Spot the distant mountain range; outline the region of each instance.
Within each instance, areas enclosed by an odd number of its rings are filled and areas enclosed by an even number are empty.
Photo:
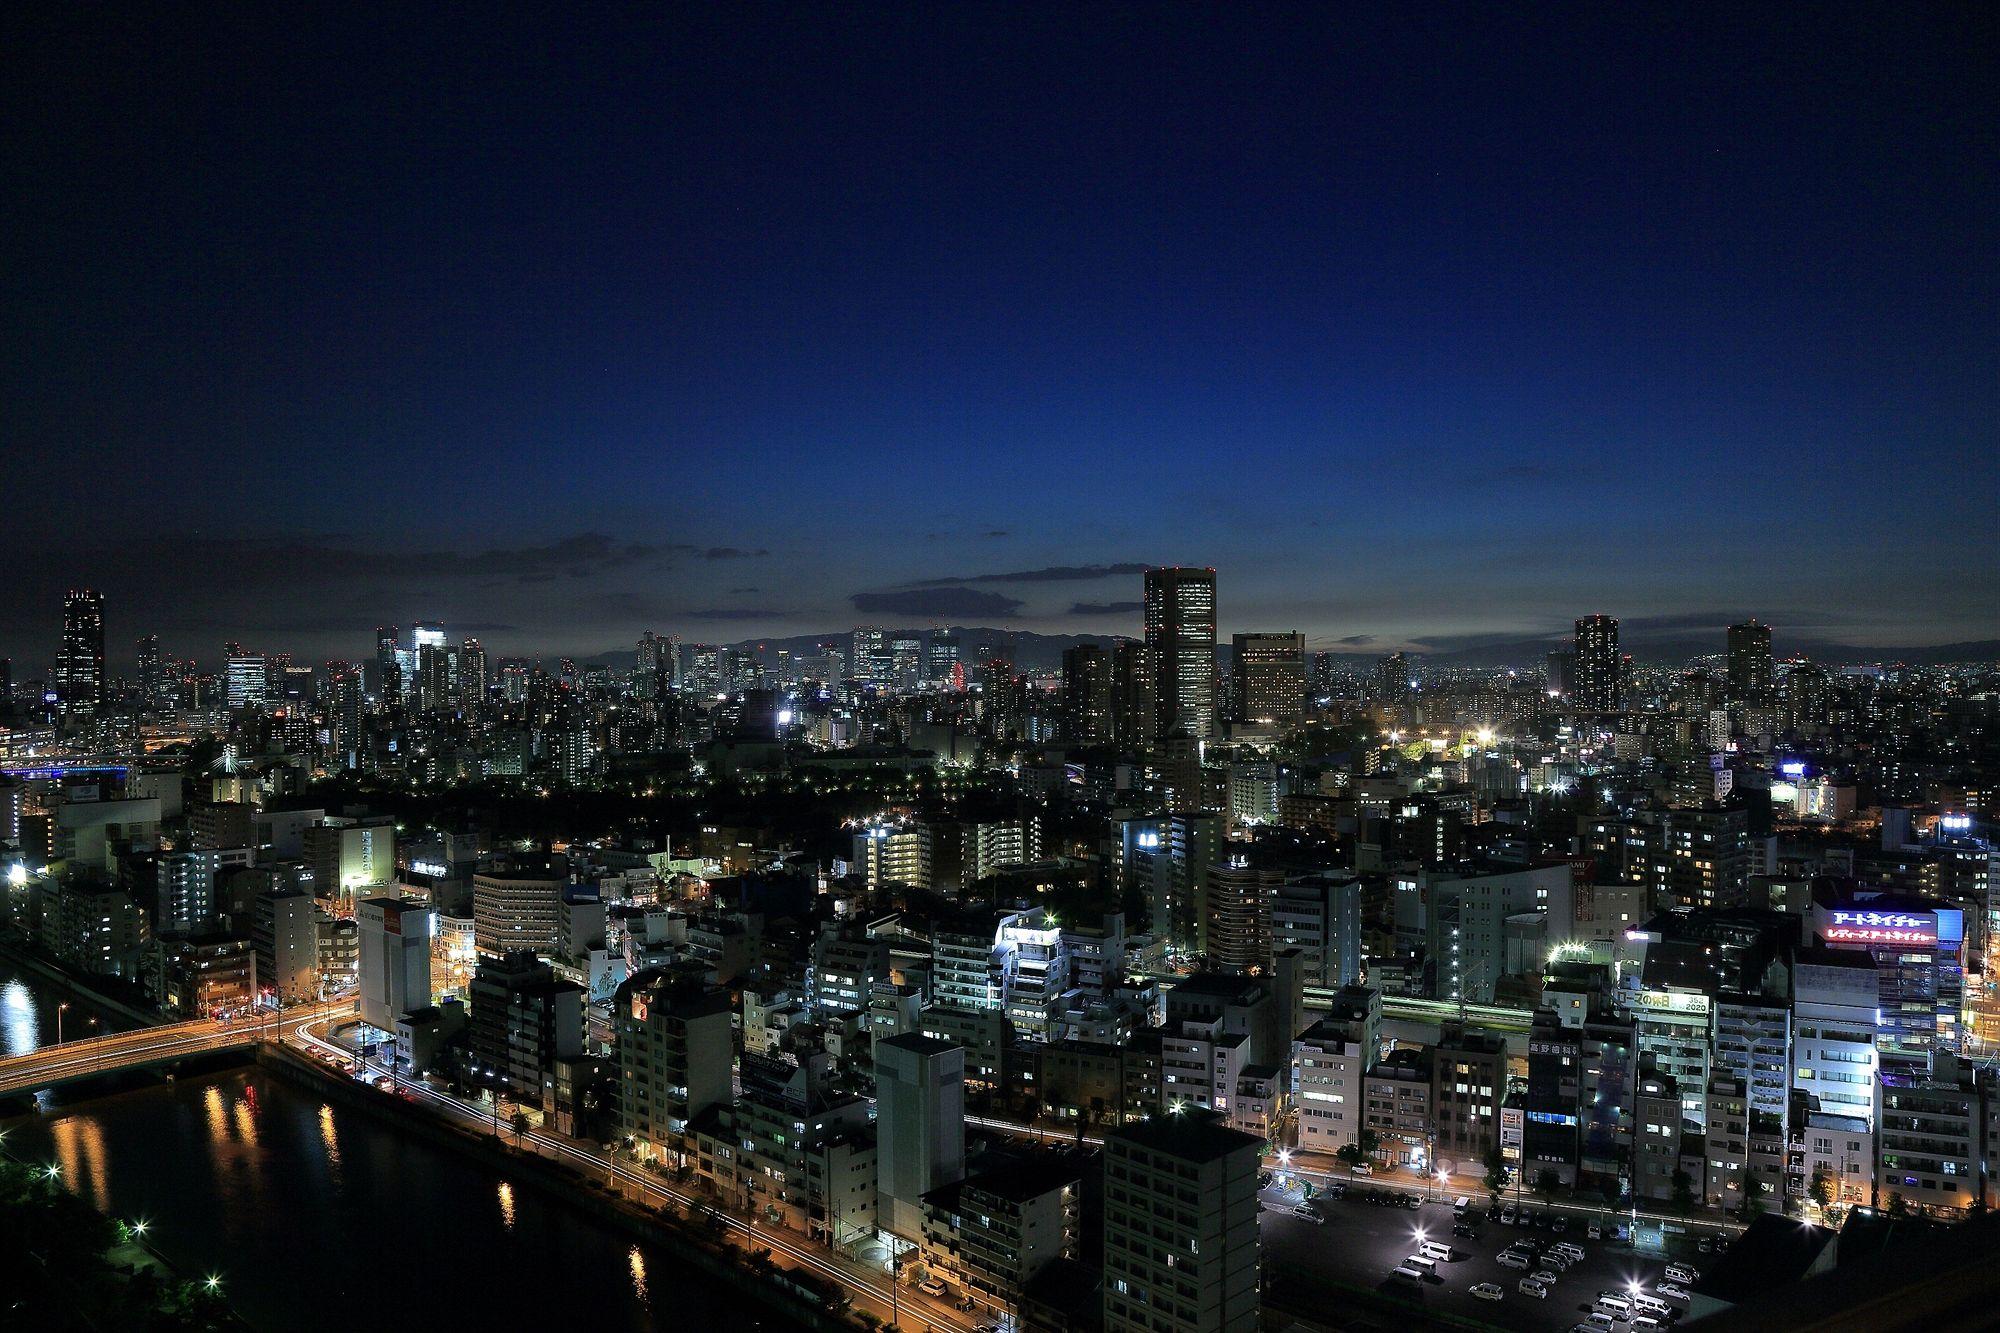
[[[915,638],[926,643],[933,634],[947,634],[958,640],[960,660],[970,665],[998,656],[1007,657],[1022,672],[1057,670],[1063,650],[1079,644],[1115,645],[1122,636],[1094,634],[1056,635],[983,627],[884,628],[889,638]],[[1780,658],[1804,656],[1825,664],[1894,663],[1917,665],[2000,661],[2000,638],[1922,646],[1871,647],[1784,636],[1781,630],[1773,647]],[[1412,655],[1440,666],[1542,667],[1547,653],[1569,646],[1567,635],[1502,640],[1440,651],[1412,651]],[[1720,655],[1724,646],[1717,634],[1647,636],[1625,644],[1625,650],[1643,664],[1677,665],[1703,655]],[[720,646],[761,649],[768,655],[787,649],[795,656],[812,655],[829,643],[845,656],[850,651],[851,631],[835,631],[823,634],[740,640]],[[636,660],[634,649],[608,651],[588,658],[589,662],[628,667]],[[1365,647],[1345,646],[1336,651],[1355,661],[1369,661],[1385,653]]]

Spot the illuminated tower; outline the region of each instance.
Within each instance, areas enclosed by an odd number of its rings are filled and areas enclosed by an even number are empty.
[[[1163,735],[1182,728],[1199,741],[1215,735],[1217,716],[1215,701],[1216,579],[1213,568],[1169,568],[1148,569],[1144,578],[1144,641],[1154,657],[1159,732]]]

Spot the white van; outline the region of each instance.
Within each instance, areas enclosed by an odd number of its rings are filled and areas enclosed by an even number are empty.
[[[1552,1252],[1566,1256],[1573,1262],[1580,1262],[1585,1256],[1583,1249],[1578,1245],[1568,1242],[1561,1242],[1550,1247]]]
[[[1406,1264],[1396,1268],[1392,1273],[1392,1278],[1414,1284],[1422,1282],[1424,1274],[1419,1270]]]
[[[1453,1201],[1453,1210],[1455,1218],[1462,1219],[1472,1209],[1472,1201],[1470,1196],[1461,1196]]]
[[[1632,1297],[1632,1304],[1637,1311],[1656,1316],[1663,1316],[1668,1313],[1669,1307],[1665,1301],[1655,1296],[1639,1292]]]
[[[1419,1243],[1419,1253],[1424,1257],[1437,1262],[1447,1262],[1453,1257],[1453,1251],[1450,1246],[1436,1241],[1425,1240]]]
[[[1667,1280],[1682,1286],[1689,1286],[1698,1280],[1699,1275],[1696,1270],[1677,1264],[1668,1264],[1665,1269],[1665,1276]]]
[[[1438,1261],[1423,1254],[1409,1256],[1404,1262],[1405,1265],[1411,1267],[1428,1276],[1435,1273]]]
[[[1631,1300],[1621,1295],[1600,1295],[1595,1304],[1598,1310],[1610,1312],[1622,1318],[1629,1315],[1633,1308]]]

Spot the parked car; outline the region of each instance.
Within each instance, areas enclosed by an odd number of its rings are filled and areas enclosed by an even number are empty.
[[[1586,1235],[1588,1239],[1595,1240],[1603,1239],[1603,1227],[1597,1222],[1593,1221],[1586,1226]]]
[[[1557,1233],[1563,1233],[1566,1229],[1566,1219],[1559,1214],[1553,1216],[1550,1225],[1550,1229]]]
[[[1469,1223],[1461,1222],[1453,1224],[1453,1236],[1473,1239],[1477,1239],[1479,1232],[1477,1227]]]
[[[1374,1174],[1372,1167],[1365,1163],[1361,1163],[1351,1166],[1351,1172],[1352,1175],[1364,1178],[1370,1177]]]
[[[1503,1266],[1523,1270],[1528,1269],[1530,1265],[1527,1257],[1510,1251],[1503,1251],[1498,1257],[1498,1262]]]
[[[1551,1270],[1545,1268],[1532,1273],[1533,1280],[1540,1282],[1547,1286],[1554,1286],[1559,1279],[1558,1274]]]
[[[1546,1299],[1550,1293],[1547,1284],[1530,1277],[1521,1279],[1517,1285],[1517,1290],[1522,1294],[1537,1299]]]
[[[1699,1280],[1699,1271],[1689,1266],[1678,1264],[1668,1264],[1665,1269],[1665,1276],[1668,1281],[1678,1284],[1691,1285]]]
[[[1690,1299],[1688,1291],[1679,1285],[1672,1283],[1663,1283],[1657,1289],[1659,1295],[1667,1299],[1684,1302]]]
[[[1421,1284],[1424,1274],[1419,1270],[1406,1264],[1398,1267],[1391,1274],[1391,1278],[1415,1284]]]
[[[948,1294],[948,1288],[943,1280],[935,1276],[927,1276],[917,1283],[918,1290],[927,1295],[936,1298],[942,1298]]]
[[[1317,1225],[1324,1225],[1325,1219],[1309,1205],[1301,1204],[1286,1210],[1293,1216]]]
[[[1470,1288],[1471,1294],[1478,1299],[1492,1301],[1499,1301],[1503,1299],[1504,1291],[1498,1284],[1490,1283],[1479,1283]]]

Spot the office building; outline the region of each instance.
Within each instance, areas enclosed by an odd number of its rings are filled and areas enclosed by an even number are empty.
[[[1290,949],[1300,950],[1301,983],[1310,990],[1330,990],[1352,985],[1360,981],[1362,964],[1362,882],[1358,877],[1331,872],[1291,876],[1277,886],[1270,904],[1270,943],[1273,954]]]
[[[1254,867],[1238,858],[1228,863],[1209,866],[1203,914],[1195,946],[1215,967],[1245,973],[1268,965],[1271,955],[1271,909],[1273,900],[1285,878],[1280,870]]]
[[[66,716],[93,716],[99,711],[105,699],[105,636],[102,595],[90,589],[71,589],[65,597],[62,635],[51,681],[58,710]]]
[[[301,830],[301,857],[311,872],[314,895],[326,901],[349,900],[381,891],[396,880],[396,847],[394,823],[387,819],[361,821],[345,818],[328,818]]]
[[[1215,695],[1216,581],[1214,569],[1160,568],[1148,570],[1144,577],[1144,642],[1154,661],[1157,734],[1164,736],[1180,731],[1201,742],[1216,735],[1217,712]]]
[[[1754,620],[1729,626],[1727,632],[1727,671],[1730,697],[1733,701],[1750,704],[1769,703],[1775,694],[1771,628]]]
[[[1074,745],[1098,745],[1113,741],[1113,677],[1111,652],[1101,646],[1085,644],[1065,650],[1062,660],[1064,713],[1066,740]]]
[[[473,910],[476,947],[480,953],[496,956],[524,949],[551,956],[558,950],[562,899],[568,881],[567,872],[550,867],[482,871],[473,876]]]
[[[1573,659],[1573,702],[1578,709],[1609,712],[1621,706],[1623,669],[1619,648],[1619,628],[1617,619],[1601,614],[1586,617],[1575,621]]]
[[[430,906],[395,898],[370,898],[356,904],[355,916],[358,931],[359,1011],[363,1023],[385,1032],[394,1033],[397,1019],[411,1011],[432,1004],[431,970],[436,914]]]
[[[1808,1111],[1857,1119],[1872,1133],[1876,1123],[1878,981],[1873,960],[1864,952],[1802,947],[1792,959],[1793,1091],[1805,1097]]]
[[[965,1149],[964,1100],[965,1050],[951,1042],[920,1034],[905,1034],[875,1042],[874,1054],[877,1084],[877,1207],[881,1227],[912,1242],[922,1237],[922,1199],[928,1193],[964,1177]]]
[[[1260,1251],[1257,1182],[1262,1141],[1192,1112],[1122,1127],[1106,1135],[1104,1148],[1103,1327],[1106,1333],[1157,1333],[1162,1328],[1193,1333],[1252,1333],[1259,1328]]]
[[[1305,659],[1304,636],[1301,632],[1280,633],[1239,633],[1232,636],[1232,676],[1237,722],[1284,731],[1297,727],[1302,719],[1305,693]]]

